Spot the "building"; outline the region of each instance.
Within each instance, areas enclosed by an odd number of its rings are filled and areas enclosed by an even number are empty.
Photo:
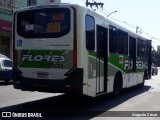
[[[0,54],[3,54],[9,57],[10,58],[12,58],[12,24],[13,14],[14,10],[28,6],[33,5],[41,4],[45,4],[45,0],[0,0]]]

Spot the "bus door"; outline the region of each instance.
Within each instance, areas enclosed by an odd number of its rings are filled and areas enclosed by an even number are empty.
[[[107,73],[108,73],[107,69],[108,67],[107,68],[108,63],[107,65],[108,57],[108,47],[107,43],[108,33],[108,29],[100,26],[98,24],[97,27],[97,71],[96,86],[96,94],[102,93],[103,92],[107,92]]]
[[[130,62],[129,67],[129,72],[132,72],[130,73],[135,72],[136,72],[136,38],[129,36],[129,64]]]
[[[137,84],[138,76],[136,74],[132,74],[136,72],[136,38],[129,36],[129,57],[128,70],[129,72],[128,85],[126,86],[130,87]]]
[[[151,72],[152,58],[152,41],[151,40],[147,40],[147,53],[148,57],[147,55],[148,59],[148,74],[147,78],[150,79],[151,79],[152,75],[151,76]]]

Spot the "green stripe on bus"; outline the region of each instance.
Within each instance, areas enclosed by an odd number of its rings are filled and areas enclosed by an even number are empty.
[[[58,65],[58,68],[63,68],[61,67],[68,69],[73,65],[71,65],[73,62],[72,63],[73,59],[72,61],[73,54],[73,50],[28,50],[30,52],[26,52],[27,54],[23,54],[26,53],[23,51],[28,51],[26,50],[22,51],[18,54],[17,58],[19,58],[18,63],[18,67],[29,68],[57,68]],[[45,55],[54,56],[64,56],[65,60],[65,61],[60,63],[57,61],[58,62],[53,61],[55,62],[43,60],[41,61],[28,61],[26,60],[22,61],[22,55],[32,55],[33,58],[38,55],[45,56]],[[17,54],[19,51],[20,50],[17,50]],[[72,60],[69,60],[70,59]]]

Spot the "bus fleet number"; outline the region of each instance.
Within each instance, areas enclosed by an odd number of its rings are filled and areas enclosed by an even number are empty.
[[[62,69],[63,68],[63,64],[61,63],[41,63],[40,66],[42,68],[49,68]]]

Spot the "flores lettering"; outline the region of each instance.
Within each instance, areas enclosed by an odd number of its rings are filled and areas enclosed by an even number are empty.
[[[125,71],[128,67],[128,69],[133,69],[133,61],[131,61],[125,60],[124,69]],[[143,69],[145,66],[146,65],[142,62],[144,61],[136,61],[136,69]]]
[[[34,61],[38,62],[41,61],[54,62],[64,62],[65,60],[64,56],[57,56],[43,55],[45,56],[41,55],[35,55],[37,56],[29,55],[23,55],[22,57],[22,61]]]

